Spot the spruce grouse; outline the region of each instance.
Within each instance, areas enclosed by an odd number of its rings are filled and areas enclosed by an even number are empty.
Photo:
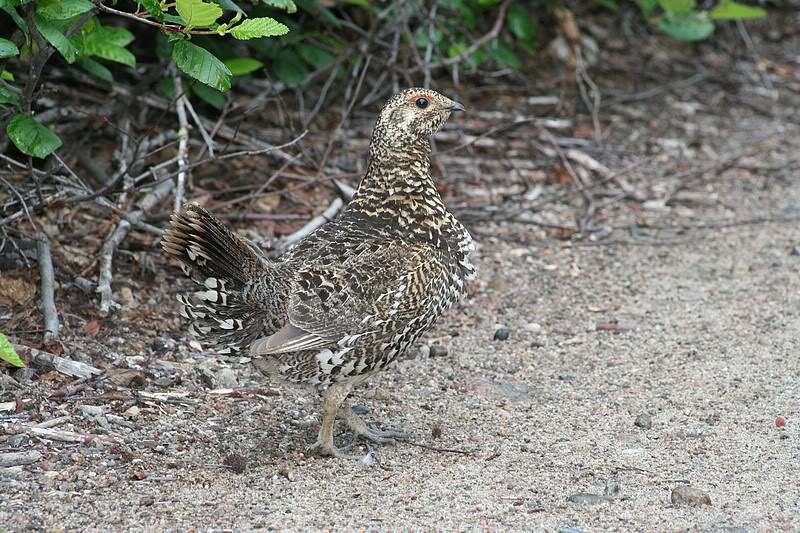
[[[161,244],[168,253],[179,259],[199,290],[179,297],[182,315],[191,321],[190,332],[202,340],[222,347],[221,352],[246,352],[260,371],[283,382],[315,387],[325,391],[322,428],[312,449],[322,455],[345,456],[333,443],[333,425],[338,412],[356,434],[384,443],[402,435],[395,432],[373,430],[355,415],[346,399],[352,387],[393,362],[435,322],[440,315],[465,293],[465,282],[476,275],[469,257],[473,239],[465,228],[446,208],[429,173],[431,152],[428,137],[438,131],[453,111],[464,110],[463,106],[431,90],[413,87],[393,96],[381,110],[370,144],[367,171],[350,203],[334,220],[320,227],[275,261],[269,260],[200,206],[186,205],[183,212],[175,214]]]

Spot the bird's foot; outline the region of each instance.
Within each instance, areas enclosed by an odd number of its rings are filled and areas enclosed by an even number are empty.
[[[371,465],[375,462],[372,456],[372,451],[368,446],[368,453],[362,456],[351,454],[347,452],[352,446],[352,444],[344,448],[337,448],[332,442],[328,443],[318,440],[314,444],[308,447],[307,452],[324,457],[333,457],[339,459],[355,460],[363,463],[366,465]]]
[[[394,444],[399,440],[408,440],[408,435],[404,432],[396,429],[380,430],[370,427],[356,414],[350,410],[345,416],[345,420],[349,428],[355,433],[357,437],[361,437],[374,442],[382,444]]]

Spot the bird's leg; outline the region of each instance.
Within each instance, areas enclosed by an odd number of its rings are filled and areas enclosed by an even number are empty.
[[[308,450],[323,456],[328,456],[340,458],[350,457],[335,446],[333,438],[333,431],[336,414],[340,406],[349,393],[352,387],[352,383],[344,382],[332,384],[326,392],[323,407],[323,420],[317,441]]]
[[[350,401],[345,401],[340,409],[340,414],[344,419],[349,428],[358,435],[374,442],[385,444],[392,444],[399,440],[407,439],[406,433],[396,430],[384,430],[386,431],[377,430],[368,426],[361,417],[355,414],[352,409],[352,405]]]

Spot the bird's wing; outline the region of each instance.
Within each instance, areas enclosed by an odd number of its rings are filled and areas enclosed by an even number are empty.
[[[322,257],[310,264],[304,265],[296,274],[296,290],[288,302],[288,324],[273,335],[256,341],[251,348],[251,355],[257,356],[306,350],[328,348],[345,337],[365,333],[375,326],[375,320],[397,321],[402,323],[413,318],[415,303],[431,296],[430,291],[419,290],[444,273],[445,267],[435,249],[427,245],[387,240],[366,240],[349,249],[349,253],[340,252],[337,257]]]

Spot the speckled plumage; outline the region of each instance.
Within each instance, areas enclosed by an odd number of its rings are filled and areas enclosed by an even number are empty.
[[[430,176],[430,145],[427,137],[438,131],[453,110],[464,108],[436,92],[423,89],[408,89],[391,98],[381,111],[370,145],[368,168],[354,198],[335,220],[323,225],[274,262],[268,260],[201,207],[187,204],[183,213],[175,215],[162,243],[165,249],[183,262],[186,271],[201,289],[180,298],[183,315],[193,321],[189,330],[203,340],[233,351],[247,351],[261,371],[282,381],[328,389],[317,450],[326,455],[341,455],[332,442],[333,419],[352,386],[396,360],[448,308],[465,293],[465,282],[476,274],[468,256],[473,244],[469,233],[446,208]],[[344,415],[351,427],[361,434],[379,441],[381,436],[353,418],[348,406]],[[429,102],[423,109],[417,103],[421,97]]]

